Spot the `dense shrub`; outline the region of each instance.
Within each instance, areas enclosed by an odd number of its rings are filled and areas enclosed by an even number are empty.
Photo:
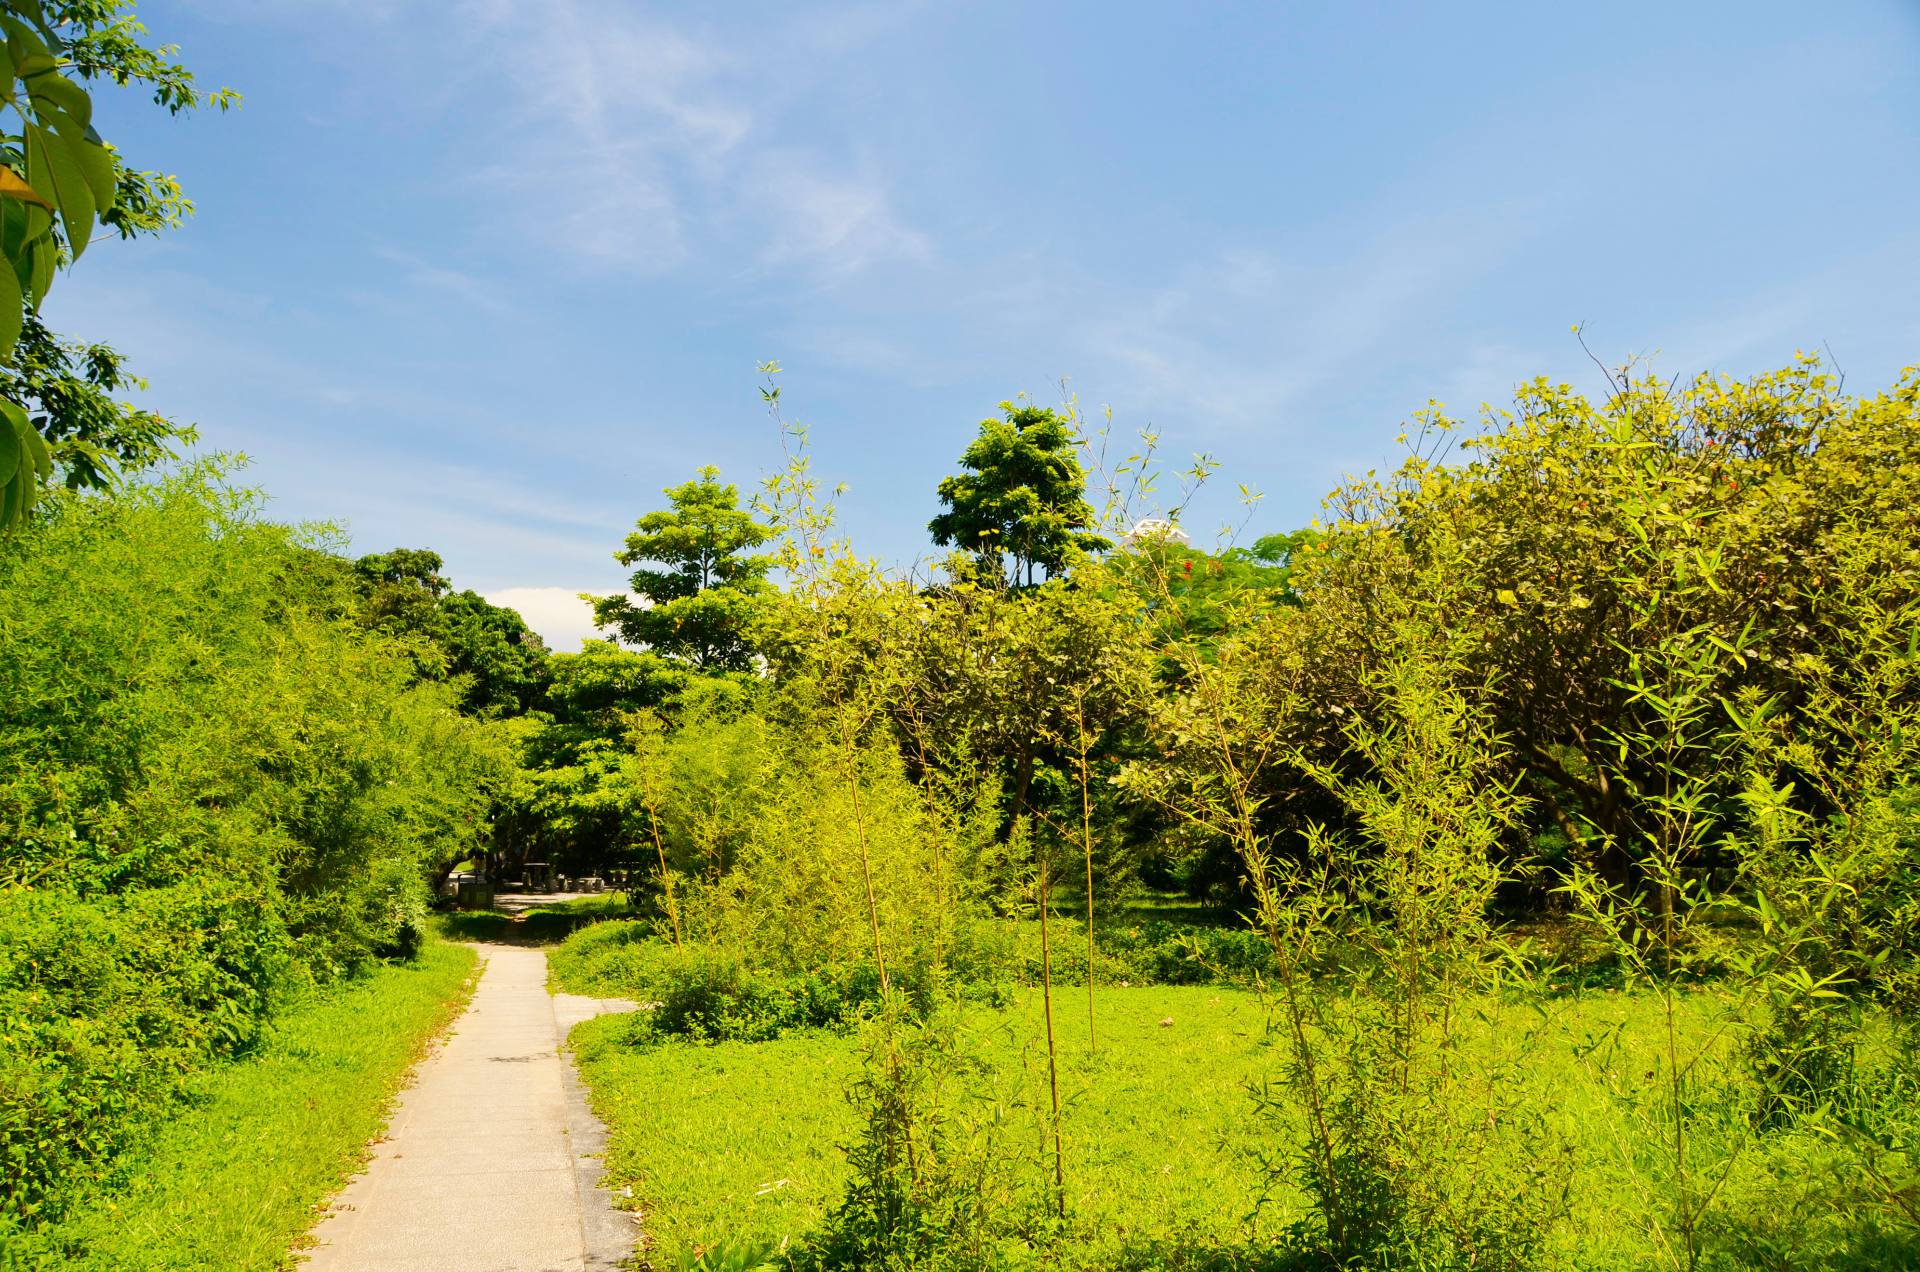
[[[115,1155],[196,1069],[253,1046],[277,1000],[418,949],[425,917],[424,867],[465,851],[481,823],[494,752],[484,727],[455,715],[456,687],[417,684],[408,663],[383,641],[323,612],[310,551],[293,531],[259,521],[253,500],[199,469],[161,484],[106,497],[61,497],[25,530],[0,542],[0,864],[0,1227],[51,1220],[76,1190],[111,1173]]]
[[[1604,985],[1665,1026],[1645,1062],[1612,1067],[1629,1018],[1587,1037],[1572,1059],[1607,1076],[1600,1122],[1635,1243],[1620,1266],[1801,1266],[1827,1248],[1906,1252],[1917,1230],[1912,1121],[1863,1113],[1912,1103],[1914,1049],[1890,1048],[1881,1096],[1860,1075],[1876,1031],[1917,1039],[1915,772],[1920,764],[1920,371],[1864,401],[1804,359],[1750,383],[1619,379],[1600,402],[1538,380],[1443,460],[1460,424],[1429,412],[1417,451],[1396,473],[1351,480],[1328,499],[1325,521],[1256,556],[1284,577],[1256,578],[1246,560],[1142,540],[1038,586],[1003,587],[996,540],[926,584],[888,575],[836,536],[796,430],[766,497],[785,529],[786,592],[762,610],[763,674],[722,736],[712,712],[665,713],[638,745],[647,851],[674,944],[596,933],[569,957],[658,1007],[638,1034],[746,1038],[863,1018],[867,1069],[850,1094],[864,1124],[843,1203],[813,1253],[840,1266],[975,1266],[998,1238],[1030,1223],[1020,1189],[978,1172],[972,1132],[997,1116],[942,1029],[952,988],[1014,978],[1041,986],[1029,1071],[1046,1075],[1025,1193],[1043,1192],[1036,1262],[1064,1255],[1076,1207],[1072,1052],[1062,1066],[1060,984],[1083,982],[1087,1052],[1100,1055],[1099,984],[1264,981],[1275,1072],[1252,1106],[1269,1193],[1305,1199],[1284,1251],[1305,1266],[1529,1269],[1563,1263],[1576,1136],[1522,1076],[1569,1058],[1540,1052],[1545,1029],[1497,1017],[1494,1005]],[[1185,888],[1255,916],[1258,933],[1098,917],[1136,880]],[[1115,530],[1133,529],[1153,460],[1142,452],[1115,471]],[[1697,1036],[1677,1026],[1701,980],[1722,1018]],[[1055,907],[1080,888],[1090,932]],[[1486,1025],[1497,1046],[1463,1045]]]
[[[103,1176],[142,1113],[167,1099],[181,1077],[208,1059],[242,1052],[257,1042],[267,1004],[288,957],[285,928],[243,888],[214,879],[90,901],[59,891],[12,890],[0,897],[0,1083],[0,1212],[29,1221],[56,1206],[62,1186]]]
[[[858,958],[795,971],[749,964],[733,951],[700,943],[677,949],[644,921],[611,921],[576,932],[553,952],[551,964],[560,987],[573,992],[630,997],[648,1006],[634,1021],[633,1041],[646,1042],[668,1036],[704,1041],[764,1041],[801,1028],[847,1028],[872,1014],[883,1001],[877,968]],[[892,982],[908,1011],[930,1011],[941,985],[960,989],[966,998],[999,1002],[1004,996],[992,981],[956,987],[948,975],[923,961],[910,961],[891,968]]]
[[[1096,985],[1146,985],[1251,984],[1257,979],[1270,977],[1274,968],[1273,954],[1260,933],[1243,926],[1213,927],[1162,919],[1150,919],[1136,923],[1121,920],[1105,926],[1097,924],[1093,973]],[[1052,974],[1057,984],[1084,984],[1088,973],[1083,924],[1074,920],[1061,920],[1052,954]],[[1025,923],[1018,928],[1017,950],[1002,974],[1028,984],[1037,983],[1042,970],[1037,924]]]

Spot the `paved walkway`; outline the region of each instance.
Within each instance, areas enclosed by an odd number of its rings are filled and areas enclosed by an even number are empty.
[[[318,1244],[307,1272],[579,1272],[617,1268],[634,1247],[634,1225],[598,1187],[605,1136],[560,1045],[572,1025],[602,1012],[633,1009],[633,1003],[546,993],[546,955],[539,949],[482,946],[484,970],[472,1002],[444,1044],[420,1064],[366,1170],[333,1200],[313,1234]]]

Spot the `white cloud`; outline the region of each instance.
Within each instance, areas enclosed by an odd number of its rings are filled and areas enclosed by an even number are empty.
[[[485,599],[493,605],[515,609],[553,652],[577,652],[585,639],[607,639],[607,635],[594,628],[592,608],[579,594],[586,589],[548,586],[521,586],[504,588],[485,593]]]

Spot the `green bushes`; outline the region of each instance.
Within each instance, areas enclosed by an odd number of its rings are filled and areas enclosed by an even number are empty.
[[[630,1040],[639,1043],[677,1036],[699,1042],[768,1040],[800,1029],[849,1027],[872,1014],[883,1000],[878,972],[872,963],[856,959],[799,970],[770,969],[749,964],[733,951],[704,944],[677,948],[653,934],[651,925],[636,920],[601,923],[570,936],[551,956],[552,973],[563,991],[630,998],[651,1006],[631,1020]],[[926,962],[906,962],[890,969],[892,982],[910,1009],[923,1012],[933,1007],[938,973]],[[1003,996],[995,986],[985,983],[966,988],[966,997],[995,1002]]]
[[[496,757],[486,728],[456,716],[452,686],[416,684],[409,664],[380,640],[325,615],[311,553],[293,532],[258,520],[253,497],[230,490],[207,468],[105,498],[59,497],[27,528],[0,543],[0,846],[0,1226],[50,1222],[77,1192],[110,1176],[117,1155],[198,1069],[253,1048],[274,1006],[292,992],[358,975],[377,958],[411,956],[425,928],[425,865],[463,853],[476,838]]]
[[[661,998],[648,1019],[657,1032],[703,1040],[763,1041],[800,1028],[841,1025],[855,1019],[880,999],[878,975],[870,965],[834,966],[800,976],[775,977],[753,972],[728,955],[712,951],[689,951],[671,958],[658,985]]]
[[[0,1052],[0,1214],[27,1219],[57,1211],[59,1192],[77,1181],[102,1179],[144,1112],[164,1102],[182,1077],[208,1061],[241,1053],[257,1043],[265,1014],[288,959],[285,928],[246,891],[218,880],[193,882],[90,902],[66,892],[14,890],[0,895],[0,1013],[7,1045]]]
[[[721,948],[697,943],[678,952],[649,920],[614,920],[579,929],[551,952],[550,963],[557,985],[568,992],[625,997],[658,1004],[648,1034],[686,1036],[706,1040],[771,1038],[797,1028],[846,1026],[871,1013],[880,1000],[877,970],[857,957],[805,967],[758,967]],[[1258,932],[1236,928],[1201,927],[1155,919],[1101,931],[1095,966],[1096,983],[1106,985],[1252,984],[1273,974],[1272,952]],[[968,1002],[1004,1002],[1015,985],[1037,985],[1041,966],[1036,924],[976,919],[940,974],[926,960],[910,958],[891,968],[892,979],[913,1003],[932,1004],[937,982]],[[1057,984],[1085,984],[1084,946],[1064,932],[1055,953],[1053,969]]]
[[[1256,979],[1270,979],[1274,970],[1273,956],[1262,935],[1250,928],[1202,926],[1159,918],[1132,923],[1121,920],[1097,927],[1093,977],[1098,985],[1146,986],[1151,985],[1253,984]],[[1077,920],[1061,919],[1052,956],[1052,975],[1058,984],[1086,984],[1087,968],[1083,928]],[[1037,983],[1042,968],[1037,924],[1025,921],[1009,931],[1013,949],[1002,974],[1027,984]]]

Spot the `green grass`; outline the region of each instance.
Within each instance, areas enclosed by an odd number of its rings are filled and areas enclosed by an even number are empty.
[[[516,915],[498,909],[441,912],[433,916],[437,931],[449,940],[493,942],[521,945],[546,945],[558,943],[579,929],[604,920],[635,916],[625,893],[616,891],[533,907]]]
[[[627,894],[623,891],[615,890],[555,902],[525,911],[529,915],[551,915],[584,916],[597,918],[620,917],[632,917],[633,909]]]
[[[667,1267],[682,1252],[724,1241],[736,1245],[797,1240],[818,1226],[838,1200],[847,1174],[840,1148],[856,1131],[856,1116],[842,1092],[860,1067],[855,1037],[814,1032],[757,1044],[622,1046],[622,1019],[606,1016],[579,1027],[571,1038],[597,1107],[610,1126],[609,1179],[634,1188],[649,1239]],[[1109,1257],[1178,1238],[1195,1248],[1242,1245],[1262,1178],[1253,1159],[1246,1084],[1276,1066],[1262,1005],[1254,995],[1211,986],[1110,990],[1101,995],[1101,1054],[1089,1060],[1083,998],[1065,996],[1055,1004],[1063,1054],[1071,1208],[1092,1236],[1084,1255]],[[1037,996],[1015,1008],[974,1013],[969,1028],[1005,1073],[1041,1075]]]
[[[1100,1053],[1089,1057],[1083,997],[1069,990],[1055,999],[1063,1069],[1072,1247],[1058,1266],[1090,1268],[1218,1268],[1278,1266],[1275,1240],[1306,1211],[1305,1198],[1286,1183],[1268,1190],[1255,1153],[1281,1146],[1281,1136],[1253,1117],[1249,1085],[1280,1077],[1284,1060],[1259,997],[1241,990],[1203,986],[1102,990]],[[814,1032],[758,1043],[631,1045],[623,1018],[608,1016],[581,1026],[572,1037],[594,1100],[611,1131],[609,1179],[632,1188],[659,1267],[716,1243],[731,1248],[796,1241],[815,1230],[839,1200],[847,1175],[841,1148],[856,1134],[856,1114],[843,1093],[860,1066],[855,1037]],[[1560,1227],[1550,1266],[1622,1270],[1658,1266],[1647,1197],[1658,1153],[1609,1085],[1645,1096],[1658,1061],[1661,1018],[1655,997],[1598,992],[1500,1008],[1468,1026],[1468,1051],[1483,1059],[1514,1054],[1532,1034],[1526,1062],[1512,1080],[1574,1158],[1569,1214]],[[1896,1268],[1914,1266],[1915,1243],[1855,1224],[1822,1231],[1821,1146],[1801,1136],[1744,1157],[1728,1183],[1713,1267]],[[1038,993],[1010,1009],[975,1009],[968,1024],[1004,1081],[1025,1082],[1030,1108],[1043,1099]],[[1710,1038],[1729,1000],[1706,989],[1682,996],[1679,1024],[1690,1052]],[[1823,1255],[1767,1264],[1751,1252],[1767,1240]],[[1616,1028],[1621,1045],[1581,1056],[1585,1043]],[[1710,1052],[1706,1066],[1717,1070],[1726,1057]]]
[[[292,1265],[289,1252],[317,1219],[316,1206],[355,1172],[385,1121],[387,1106],[426,1044],[464,1003],[476,956],[460,946],[430,941],[415,965],[382,968],[366,980],[298,1006],[283,1015],[260,1053],[207,1074],[196,1083],[192,1105],[159,1129],[151,1141],[125,1162],[125,1186],[114,1195],[92,1200],[15,1257],[22,1265],[134,1272],[165,1269],[273,1269]]]

